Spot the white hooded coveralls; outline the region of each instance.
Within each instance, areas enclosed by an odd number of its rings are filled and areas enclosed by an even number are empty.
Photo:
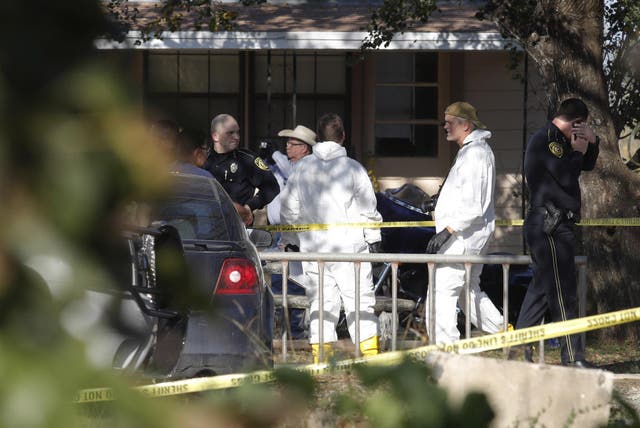
[[[439,249],[438,254],[457,255],[483,255],[495,227],[494,203],[495,171],[495,162],[493,153],[486,140],[492,136],[489,131],[476,129],[465,138],[440,192],[434,214],[437,233],[449,226],[454,232],[447,242]],[[461,337],[457,327],[457,318],[456,303],[464,310],[465,306],[464,286],[465,282],[465,269],[463,264],[437,264],[435,276],[435,300],[436,314],[435,343],[446,343],[456,341]],[[471,269],[470,306],[470,321],[477,327],[485,332],[494,333],[502,329],[503,317],[485,293],[479,287],[482,264],[473,264]],[[427,315],[427,329],[429,320]]]
[[[281,223],[286,224],[314,224],[364,222],[381,222],[382,218],[376,208],[376,200],[373,188],[366,171],[358,162],[348,157],[345,148],[331,140],[314,144],[312,155],[305,157],[298,162],[281,195]],[[326,262],[324,273],[324,317],[323,330],[325,342],[337,341],[336,328],[342,303],[344,307],[351,339],[355,339],[355,268],[352,262]],[[299,232],[300,252],[353,253],[368,253],[368,244],[381,241],[380,229],[344,228],[331,228],[327,230]],[[377,335],[377,320],[373,309],[375,302],[370,263],[362,263],[360,273],[360,342]],[[303,270],[306,277],[307,295],[310,301],[310,343],[319,343],[319,309],[318,292],[319,276],[317,262],[303,262]]]

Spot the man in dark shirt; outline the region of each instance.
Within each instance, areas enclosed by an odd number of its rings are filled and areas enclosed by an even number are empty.
[[[220,114],[213,118],[211,125],[211,136],[213,143],[213,149],[206,163],[205,167],[222,185],[234,202],[237,209],[245,224],[250,226],[253,222],[253,211],[265,207],[279,192],[279,184],[263,160],[248,150],[239,148],[240,134],[238,123],[230,114]]]
[[[532,136],[526,148],[524,169],[529,191],[529,209],[525,223],[525,232],[534,264],[534,280],[527,290],[516,325],[517,329],[539,325],[548,309],[553,322],[569,320],[578,317],[575,269],[575,223],[580,220],[581,200],[579,178],[581,171],[589,171],[594,168],[599,152],[599,139],[586,123],[589,113],[584,102],[574,97],[562,102],[555,117]],[[560,337],[562,364],[580,367],[592,367],[585,359],[581,334]],[[525,348],[525,359],[532,361],[532,348]]]
[[[202,169],[205,163],[211,150],[205,134],[195,130],[183,130],[177,137],[175,154],[176,160],[170,166],[170,172],[197,175],[213,178],[209,171]]]

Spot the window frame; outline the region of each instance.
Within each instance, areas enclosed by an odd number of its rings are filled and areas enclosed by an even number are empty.
[[[375,95],[373,134],[373,144],[371,152],[374,157],[394,158],[415,157],[419,158],[436,159],[441,156],[439,144],[441,133],[439,129],[440,121],[440,107],[442,103],[442,86],[441,59],[438,52],[384,52],[377,55],[373,68],[374,82],[373,88]],[[387,126],[410,126],[410,137],[409,142],[415,146],[416,136],[416,126],[436,126],[436,140],[432,149],[434,151],[433,155],[408,154],[392,156],[387,154],[382,154],[378,149],[378,125]],[[377,110],[378,104],[378,88],[411,88],[410,118],[379,118]],[[378,81],[378,63],[383,55],[411,55],[411,81],[404,81],[400,79],[393,81]],[[436,104],[436,116],[432,118],[416,118],[416,92],[417,88],[435,88],[437,93]],[[435,55],[435,82],[416,81],[416,55]]]

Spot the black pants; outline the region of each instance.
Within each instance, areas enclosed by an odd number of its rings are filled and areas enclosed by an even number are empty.
[[[308,326],[305,318],[305,309],[289,308],[289,317],[291,338],[295,340],[300,339],[308,338]],[[271,274],[271,285],[272,291],[276,294],[282,294],[282,274]],[[287,284],[288,288],[288,295],[305,295],[305,289],[289,280]]]
[[[525,328],[540,325],[548,309],[552,322],[563,321],[578,317],[578,311],[577,288],[575,266],[575,241],[574,224],[567,221],[561,223],[552,235],[547,235],[542,231],[543,213],[533,212],[527,216],[525,223],[525,235],[529,245],[534,265],[534,279],[528,288],[518,318],[516,328]],[[580,334],[560,337],[562,363],[584,360],[584,345]]]

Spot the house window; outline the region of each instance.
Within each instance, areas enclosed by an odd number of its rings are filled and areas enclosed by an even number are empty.
[[[298,53],[281,51],[255,53],[254,80],[255,100],[254,111],[255,135],[257,139],[273,138],[279,130],[300,124],[315,129],[317,119],[321,115],[328,112],[338,113],[344,120],[348,110],[346,104],[347,78],[346,55],[342,54]]]
[[[318,116],[327,112],[335,112],[348,122],[348,78],[346,54],[296,53],[288,51],[255,52],[248,55],[238,51],[222,53],[202,52],[146,52],[145,73],[145,108],[150,118],[172,118],[185,127],[207,131],[211,118],[220,113],[228,113],[237,118],[242,129],[246,129],[248,141],[241,143],[254,150],[259,140],[274,138],[279,130],[301,124],[314,130]],[[244,65],[248,65],[249,79],[245,80]],[[248,94],[247,105],[242,104],[243,94]]]
[[[438,53],[379,52],[376,57],[375,114],[375,152],[376,156],[395,157],[438,157]]]
[[[146,59],[145,107],[152,117],[170,117],[185,127],[207,131],[212,117],[220,113],[228,113],[239,119],[241,110],[240,104],[241,78],[240,57],[237,53],[231,54],[193,53],[162,53],[148,52]]]

